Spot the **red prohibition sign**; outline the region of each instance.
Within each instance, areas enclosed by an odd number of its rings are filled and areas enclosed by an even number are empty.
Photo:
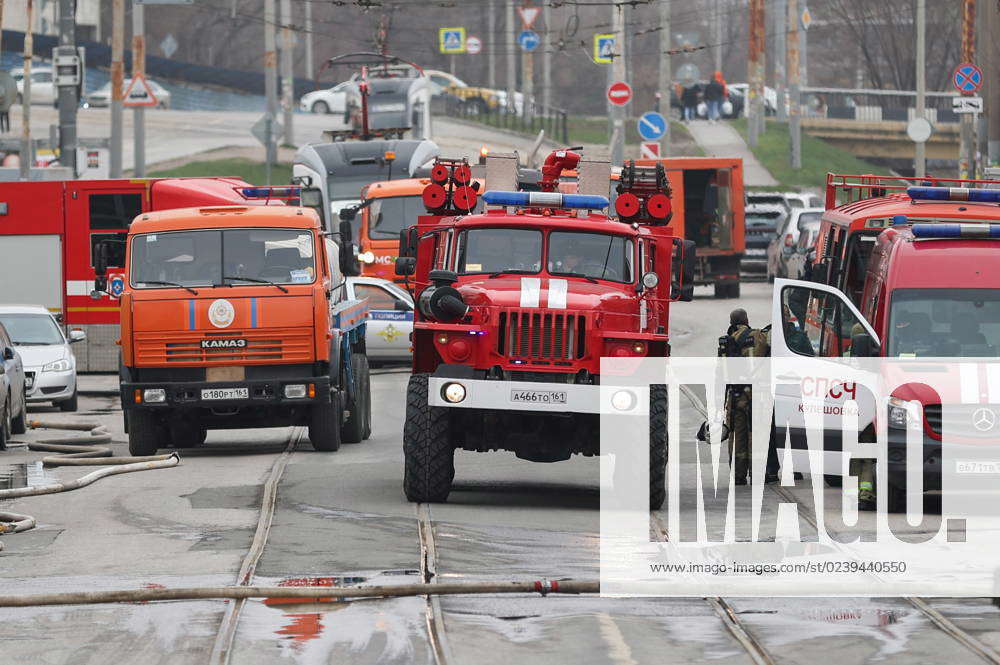
[[[622,81],[618,81],[609,86],[607,93],[607,97],[610,102],[615,105],[624,106],[630,102],[633,92],[631,87],[626,83]]]

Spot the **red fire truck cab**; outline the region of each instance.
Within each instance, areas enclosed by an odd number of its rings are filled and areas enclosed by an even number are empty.
[[[410,278],[417,305],[413,337],[413,373],[408,386],[404,440],[406,496],[413,502],[445,501],[452,486],[455,448],[481,452],[507,449],[523,459],[541,462],[563,461],[574,454],[593,455],[600,453],[598,401],[601,356],[642,358],[669,356],[668,314],[671,300],[690,300],[695,262],[693,243],[672,236],[665,222],[670,204],[655,187],[653,168],[637,168],[635,207],[628,224],[602,212],[609,204],[606,196],[554,192],[559,172],[539,192],[488,191],[482,196],[488,208],[483,214],[462,215],[455,211],[420,216],[418,225],[402,233],[397,272]],[[664,499],[666,394],[655,387],[651,393],[650,504],[658,508]],[[475,196],[459,186],[449,196],[461,197],[463,210],[475,209]],[[441,209],[445,190],[430,185],[424,200]],[[607,182],[607,163],[599,177],[589,180]],[[469,184],[467,173],[457,180]]]
[[[990,450],[1000,438],[1000,396],[986,377],[993,372],[977,362],[1000,359],[1000,271],[989,268],[1000,260],[1000,190],[919,186],[904,192],[848,204],[847,209],[864,209],[863,227],[850,234],[850,224],[828,226],[834,234],[845,233],[847,257],[860,238],[869,238],[864,262],[838,263],[836,252],[826,264],[835,284],[776,279],[773,316],[772,353],[775,357],[879,357],[927,361],[906,370],[892,364],[883,369],[898,387],[890,394],[884,413],[850,390],[836,390],[827,395],[824,417],[825,474],[840,475],[841,418],[848,401],[856,399],[859,410],[859,430],[873,437],[879,417],[887,422],[885,467],[878,475],[878,487],[886,492],[889,511],[906,511],[906,431],[916,429],[922,432],[923,492],[940,491],[945,474],[962,473],[959,462],[997,458]],[[802,411],[802,397],[778,393],[775,398],[776,422],[786,422]],[[969,472],[962,490],[995,492],[995,475]],[[858,285],[849,279],[857,273]],[[945,428],[943,414],[950,414]],[[959,371],[959,359],[967,366]]]

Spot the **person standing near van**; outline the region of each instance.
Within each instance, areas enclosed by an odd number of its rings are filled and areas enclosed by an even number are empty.
[[[713,78],[705,87],[704,96],[708,111],[708,119],[712,122],[717,122],[721,116],[721,106],[727,95],[727,89],[723,78],[721,72],[716,71]]]
[[[699,100],[700,92],[698,84],[694,83],[684,87],[681,98],[681,102],[683,107],[683,117],[685,121],[693,121],[697,116],[697,108]]]

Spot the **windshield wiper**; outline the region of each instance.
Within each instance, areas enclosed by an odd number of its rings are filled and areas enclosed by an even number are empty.
[[[506,274],[534,274],[538,271],[529,270],[525,269],[503,269],[505,270],[496,271],[489,274],[489,278],[494,278]]]
[[[182,288],[195,295],[198,295],[198,291],[191,287],[181,284],[173,282],[152,280],[140,280],[140,283],[144,284],[153,285],[170,286]]]
[[[223,280],[236,280],[256,283],[273,285],[283,292],[288,293],[288,289],[274,281],[255,278],[230,276],[223,276]]]
[[[598,284],[598,280],[589,275],[583,273],[573,272],[551,272],[550,270],[550,274],[555,275],[563,276],[576,277],[585,279],[591,283]]]

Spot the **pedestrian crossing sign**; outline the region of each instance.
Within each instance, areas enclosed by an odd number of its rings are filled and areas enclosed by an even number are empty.
[[[604,64],[612,63],[615,52],[615,34],[594,34],[594,51],[593,58],[594,62]]]
[[[443,54],[461,54],[466,52],[466,31],[464,27],[439,28],[439,51]]]

